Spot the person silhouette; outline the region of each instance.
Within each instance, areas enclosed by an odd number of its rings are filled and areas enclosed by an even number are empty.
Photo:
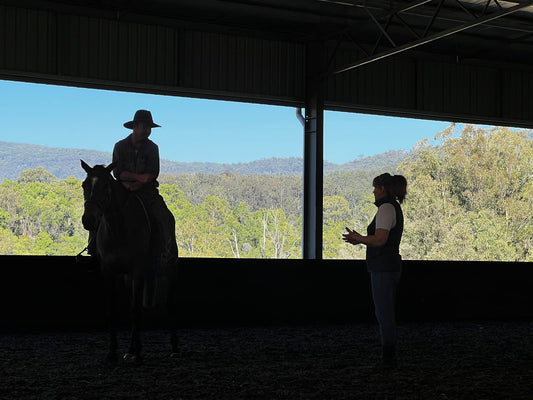
[[[160,170],[159,148],[150,138],[152,128],[161,127],[154,122],[150,111],[141,109],[136,111],[132,120],[123,124],[125,128],[132,130],[131,134],[114,145],[112,162],[113,166],[113,176],[128,190],[136,194],[143,204],[150,219],[152,230],[152,238],[151,242],[154,265],[158,266],[177,261],[178,253],[175,232],[175,220],[158,190],[159,184],[157,180]],[[96,246],[94,238],[94,232],[89,232],[88,254],[94,257],[96,253]]]
[[[373,182],[375,203],[378,208],[377,212],[372,221],[367,228],[367,236],[362,235],[356,231],[346,227],[347,233],[343,233],[343,240],[353,245],[362,244],[366,246],[366,261],[367,269],[370,275],[372,294],[376,316],[380,329],[382,352],[382,364],[387,367],[394,367],[397,363],[396,347],[397,341],[396,308],[396,297],[402,269],[399,249],[404,227],[404,219],[401,206],[407,193],[407,180],[401,175],[390,176],[387,172],[374,178]]]

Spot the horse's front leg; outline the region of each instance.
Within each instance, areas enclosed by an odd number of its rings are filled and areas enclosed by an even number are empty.
[[[131,312],[131,340],[128,352],[124,355],[124,360],[136,364],[141,364],[142,362],[141,350],[142,348],[140,336],[140,329],[142,312],[142,308],[144,285],[144,278],[140,276],[135,276],[132,281]]]
[[[115,275],[108,271],[104,273],[104,281],[105,303],[107,322],[109,334],[109,348],[108,353],[105,359],[105,363],[113,365],[117,363],[117,351],[118,347],[117,336],[117,325],[116,283],[116,279]]]

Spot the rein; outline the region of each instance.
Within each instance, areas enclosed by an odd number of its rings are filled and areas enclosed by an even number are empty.
[[[123,206],[128,203],[128,202],[133,196],[139,202],[141,206],[148,225],[148,232],[152,233],[152,229],[150,217],[144,202],[141,197],[137,193],[133,192],[129,192],[125,202],[124,202]],[[109,208],[110,207],[105,207],[102,201],[92,199],[84,200],[84,205],[90,204],[96,206],[104,217]],[[87,249],[86,247],[80,254]],[[112,201],[109,203],[112,204]],[[119,182],[121,181],[116,181]]]
[[[134,195],[141,205],[144,212],[145,217],[148,225],[148,232],[150,233],[152,232],[152,228],[150,218],[147,210],[143,200],[142,200],[138,194],[134,193],[133,193]]]
[[[88,251],[90,245],[91,245],[95,238],[96,237],[92,236],[89,241],[87,246],[79,252],[76,256],[77,260],[84,252]]]

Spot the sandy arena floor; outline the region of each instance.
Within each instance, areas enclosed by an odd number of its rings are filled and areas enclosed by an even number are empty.
[[[24,334],[0,333],[0,398],[7,399],[360,399],[533,399],[533,322],[404,323],[400,327],[399,368],[391,372],[374,368],[380,356],[376,326],[365,324],[332,326],[266,327],[181,329],[181,353],[179,358],[170,358],[167,334],[162,331],[148,331],[143,334],[145,363],[137,367],[121,364],[113,369],[102,364],[107,344],[107,334],[103,332],[40,333]],[[120,336],[121,349],[126,350],[128,335],[124,331]]]

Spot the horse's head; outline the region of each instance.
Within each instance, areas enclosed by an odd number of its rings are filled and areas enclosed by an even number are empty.
[[[82,185],[84,196],[84,212],[82,218],[83,227],[87,230],[96,230],[101,217],[109,205],[111,200],[112,189],[111,185],[114,180],[111,174],[114,165],[112,164],[106,167],[102,165],[96,165],[92,168],[81,159],[81,167],[87,172],[87,176]]]

